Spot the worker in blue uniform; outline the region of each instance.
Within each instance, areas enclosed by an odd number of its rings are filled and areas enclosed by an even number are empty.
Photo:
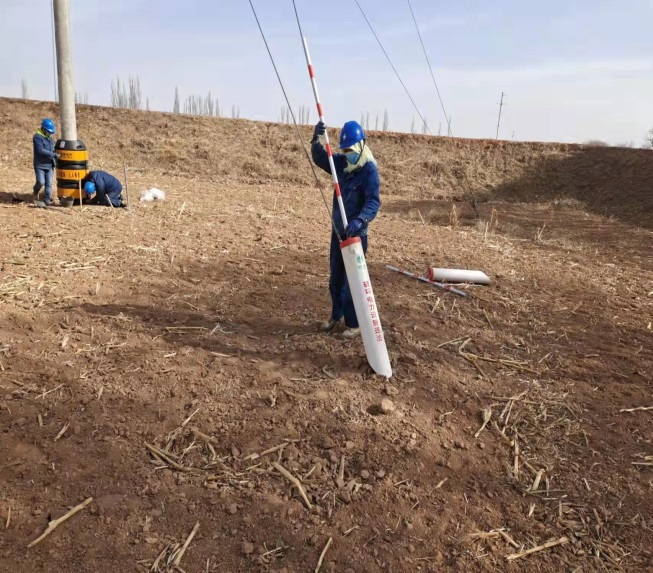
[[[41,189],[45,188],[45,205],[52,205],[52,197],[53,179],[56,159],[55,148],[55,142],[53,136],[55,133],[55,126],[53,120],[49,119],[44,119],[39,128],[33,137],[33,164],[36,181],[33,187],[34,200],[38,199]]]
[[[380,207],[380,181],[376,161],[367,143],[365,134],[361,126],[355,121],[348,121],[342,128],[339,147],[341,152],[333,156],[348,224],[345,229],[334,191],[333,202],[333,224],[330,251],[330,275],[329,286],[332,302],[331,318],[321,325],[322,332],[331,332],[344,317],[345,329],[342,336],[348,340],[360,336],[360,329],[346,275],[344,263],[340,247],[340,241],[352,237],[360,237],[364,253],[368,249],[368,225],[376,216]],[[320,121],[315,127],[314,136],[311,142],[311,150],[314,163],[323,170],[330,174],[330,169],[327,152],[319,140],[326,132],[326,125]]]
[[[120,181],[109,173],[102,171],[90,171],[82,180],[83,188],[89,202],[100,204],[105,206],[122,207],[128,206],[122,197],[122,185]]]

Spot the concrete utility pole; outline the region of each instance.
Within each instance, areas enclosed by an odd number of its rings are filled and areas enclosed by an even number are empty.
[[[508,104],[504,104],[504,96],[505,96],[504,92],[502,92],[501,97],[501,101],[499,105],[499,114],[496,133],[496,138],[498,141],[499,134],[500,124],[502,112],[502,107]]]
[[[69,0],[53,0],[57,63],[58,74],[59,96],[61,123],[61,138],[65,141],[77,141],[77,134],[75,107],[75,96],[72,59],[72,46],[70,22]]]
[[[78,139],[76,122],[75,95],[72,59],[72,45],[70,19],[69,0],[53,0],[53,7],[59,94],[59,110],[61,125],[61,137],[56,142],[56,176],[58,196],[62,205],[71,206],[76,198],[82,203],[83,195],[81,182],[88,172],[88,151],[83,141]]]
[[[51,12],[51,28],[52,50],[52,56],[53,78],[54,101],[58,103],[58,88],[57,83],[58,81],[57,76],[56,53],[55,29],[54,20],[54,9],[53,4],[50,4]]]

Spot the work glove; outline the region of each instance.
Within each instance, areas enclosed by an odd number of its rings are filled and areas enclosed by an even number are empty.
[[[360,231],[364,225],[364,220],[360,218],[356,218],[349,222],[345,232],[347,237],[357,236]]]
[[[312,143],[315,143],[319,141],[319,137],[325,135],[327,127],[324,122],[320,121],[316,124],[314,131],[314,135],[313,138]]]

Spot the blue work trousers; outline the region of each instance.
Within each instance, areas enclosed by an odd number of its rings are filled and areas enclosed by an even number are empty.
[[[35,194],[39,193],[41,189],[45,186],[45,202],[52,202],[53,175],[53,168],[46,168],[46,169],[34,167],[36,180],[33,190]]]
[[[358,328],[359,325],[354,306],[352,297],[347,279],[346,272],[338,238],[334,233],[332,233],[330,251],[330,271],[329,288],[332,300],[332,313],[331,318],[335,321],[339,321],[344,315],[345,321],[345,325],[349,328]],[[367,252],[368,239],[367,235],[360,237],[364,253]]]

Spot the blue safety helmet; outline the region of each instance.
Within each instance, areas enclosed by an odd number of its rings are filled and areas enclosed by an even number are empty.
[[[87,195],[92,195],[96,193],[96,184],[91,181],[87,181],[84,185],[84,190]]]
[[[55,125],[52,119],[47,118],[42,121],[41,126],[42,129],[50,134],[54,134],[56,130]]]
[[[341,131],[340,138],[340,149],[345,149],[350,148],[357,143],[366,139],[363,129],[359,123],[355,121],[350,121],[345,123]]]

